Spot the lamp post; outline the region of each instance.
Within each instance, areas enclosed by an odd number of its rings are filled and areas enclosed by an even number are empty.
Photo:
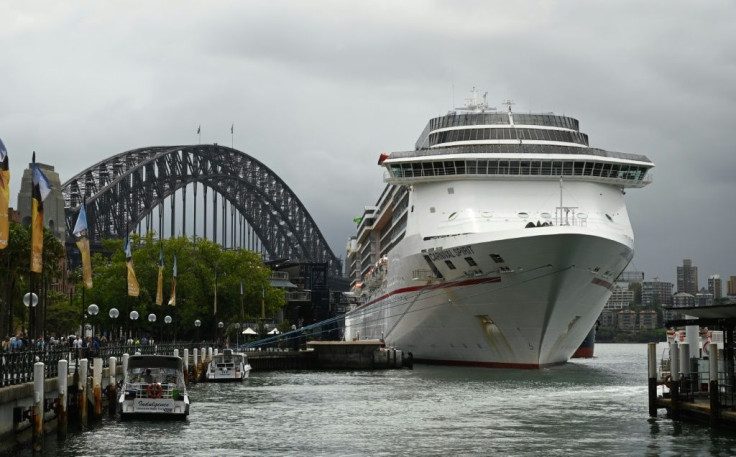
[[[150,313],[148,316],[148,320],[151,324],[152,329],[153,327],[153,325],[156,321],[156,316],[154,313]],[[150,338],[149,341],[150,343]],[[153,331],[152,332],[153,334]]]
[[[131,311],[129,315],[131,321],[133,321],[133,326],[135,326],[135,321],[139,318],[139,314],[138,312],[134,310],[135,311]]]
[[[236,330],[236,348],[239,347],[239,340],[240,330],[241,326],[239,322],[238,322],[234,324],[233,325]]]
[[[172,318],[170,315],[166,315],[164,318],[164,323],[167,324],[166,326],[167,330],[166,332],[169,333],[168,329],[168,324],[171,324],[172,322]]]
[[[38,296],[34,293],[26,293],[23,297],[23,302],[27,309],[29,307],[29,326],[28,330],[32,339],[34,335],[33,334],[35,329],[33,329],[33,323],[34,325],[33,317],[35,314],[35,308],[38,303]],[[30,308],[33,308],[33,312],[31,312]]]
[[[218,339],[222,340],[222,333],[224,325],[225,324],[221,321],[217,324],[218,326]],[[221,342],[220,344],[222,344]]]
[[[119,316],[119,311],[115,308],[111,308],[109,311],[109,317],[114,320],[113,321],[113,331],[111,332],[110,339],[111,339],[110,343],[112,343],[113,338],[113,334],[116,332],[114,330],[116,326],[115,324],[116,320]]]
[[[92,338],[94,339],[95,334],[94,323],[93,319],[99,312],[99,308],[96,304],[92,304],[87,308],[87,312],[89,316],[91,316],[92,333]]]
[[[201,325],[201,321],[198,319],[194,321],[194,323],[196,330],[196,342],[199,342],[199,328]]]

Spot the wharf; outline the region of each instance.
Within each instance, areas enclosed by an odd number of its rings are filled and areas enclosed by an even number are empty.
[[[385,348],[384,343],[378,340],[361,340],[357,341],[307,341],[307,350],[297,351],[282,351],[278,350],[250,351],[246,352],[248,359],[253,371],[322,369],[384,369],[412,367],[413,363],[413,355],[394,348]]]

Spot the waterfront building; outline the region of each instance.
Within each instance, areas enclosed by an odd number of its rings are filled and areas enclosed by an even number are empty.
[[[612,290],[611,296],[604,307],[604,310],[614,310],[629,309],[630,303],[634,301],[634,291],[630,290],[627,284],[625,288],[623,283],[617,283]]]
[[[687,293],[683,292],[679,292],[674,295],[674,300],[673,307],[692,307],[696,306],[696,299],[694,295]]]
[[[720,275],[715,275],[709,276],[708,281],[708,291],[713,295],[713,299],[717,300],[718,299],[722,298],[722,285]]]
[[[730,276],[730,278],[727,282],[727,295],[730,296],[736,296],[736,276]]]
[[[66,238],[65,204],[61,189],[61,184],[59,174],[55,171],[53,166],[36,162],[49,181],[52,190],[43,202],[44,226],[49,229],[58,240],[64,243]],[[31,221],[32,177],[30,163],[28,168],[24,170],[21,180],[21,186],[18,195],[18,211],[20,215],[21,224],[26,227],[30,226]]]
[[[683,259],[683,265],[677,267],[677,292],[680,293],[684,292],[693,295],[693,296],[698,293],[698,267],[693,265],[691,259]]]
[[[673,305],[673,284],[669,282],[659,281],[656,277],[654,281],[646,281],[642,283],[642,304],[649,307],[664,306],[669,306]]]
[[[709,306],[713,305],[714,298],[713,294],[704,288],[700,288],[702,289],[695,295],[696,306]]]
[[[618,329],[622,330],[631,331],[636,330],[637,326],[637,312],[632,310],[622,310],[617,313],[617,325]]]
[[[599,317],[598,321],[602,327],[615,327],[615,312],[611,310],[604,309],[601,313]]]
[[[658,327],[657,312],[653,310],[643,310],[639,312],[639,329],[644,330],[650,330],[654,329]]]

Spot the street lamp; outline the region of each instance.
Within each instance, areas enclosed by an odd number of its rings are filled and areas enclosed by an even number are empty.
[[[87,313],[92,317],[96,316],[99,312],[99,307],[95,304],[91,304],[87,309]],[[94,322],[91,318],[92,326],[92,338],[94,339],[95,334],[94,327]]]
[[[153,322],[154,324],[156,320],[156,316],[154,313],[150,313],[148,316],[148,320],[151,324],[151,327],[153,327]],[[153,330],[151,330],[151,335],[153,335]],[[150,345],[150,340],[149,343]]]
[[[199,340],[199,328],[201,325],[201,321],[198,319],[194,321],[194,324],[196,328],[196,337],[197,343]]]
[[[139,313],[138,312],[134,310],[135,311],[131,311],[129,315],[131,321],[136,321],[139,317]],[[134,326],[134,322],[133,323]]]
[[[239,347],[239,340],[240,330],[241,326],[239,322],[234,324],[233,325],[233,326],[236,330],[236,347]]]
[[[35,316],[35,308],[38,303],[38,296],[34,293],[26,293],[23,297],[23,302],[27,309],[28,308],[33,308],[33,314],[30,309],[29,310],[29,333],[31,333],[30,337],[33,338],[33,334],[35,329],[32,329],[32,327],[35,322],[32,321],[32,316]]]
[[[109,311],[109,316],[115,323],[116,321],[120,314],[119,311],[115,308],[111,308]],[[111,341],[113,337],[114,330],[113,331],[111,334]],[[113,325],[113,330],[115,327],[115,325]],[[113,341],[109,342],[112,343],[112,342]]]
[[[171,324],[172,322],[172,317],[170,315],[166,315],[164,318],[164,323],[167,324],[166,328],[167,327],[168,328],[168,324]],[[168,329],[167,331],[168,334]]]

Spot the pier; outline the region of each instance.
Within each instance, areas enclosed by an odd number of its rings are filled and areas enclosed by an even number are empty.
[[[723,349],[715,342],[707,341],[701,344],[692,334],[682,341],[674,341],[669,344],[669,358],[663,357],[657,360],[657,343],[648,343],[648,395],[649,415],[657,418],[658,410],[665,409],[668,416],[675,420],[688,420],[707,424],[715,428],[722,428],[736,430],[736,374],[734,330],[736,326],[736,318],[723,314],[723,310],[704,309],[697,311],[687,310],[687,314],[700,314],[704,317],[697,319],[693,318],[668,322],[667,327],[684,326],[688,332],[699,332],[699,326],[706,326],[711,332],[715,329],[723,333]],[[714,312],[718,314],[708,315]]]

